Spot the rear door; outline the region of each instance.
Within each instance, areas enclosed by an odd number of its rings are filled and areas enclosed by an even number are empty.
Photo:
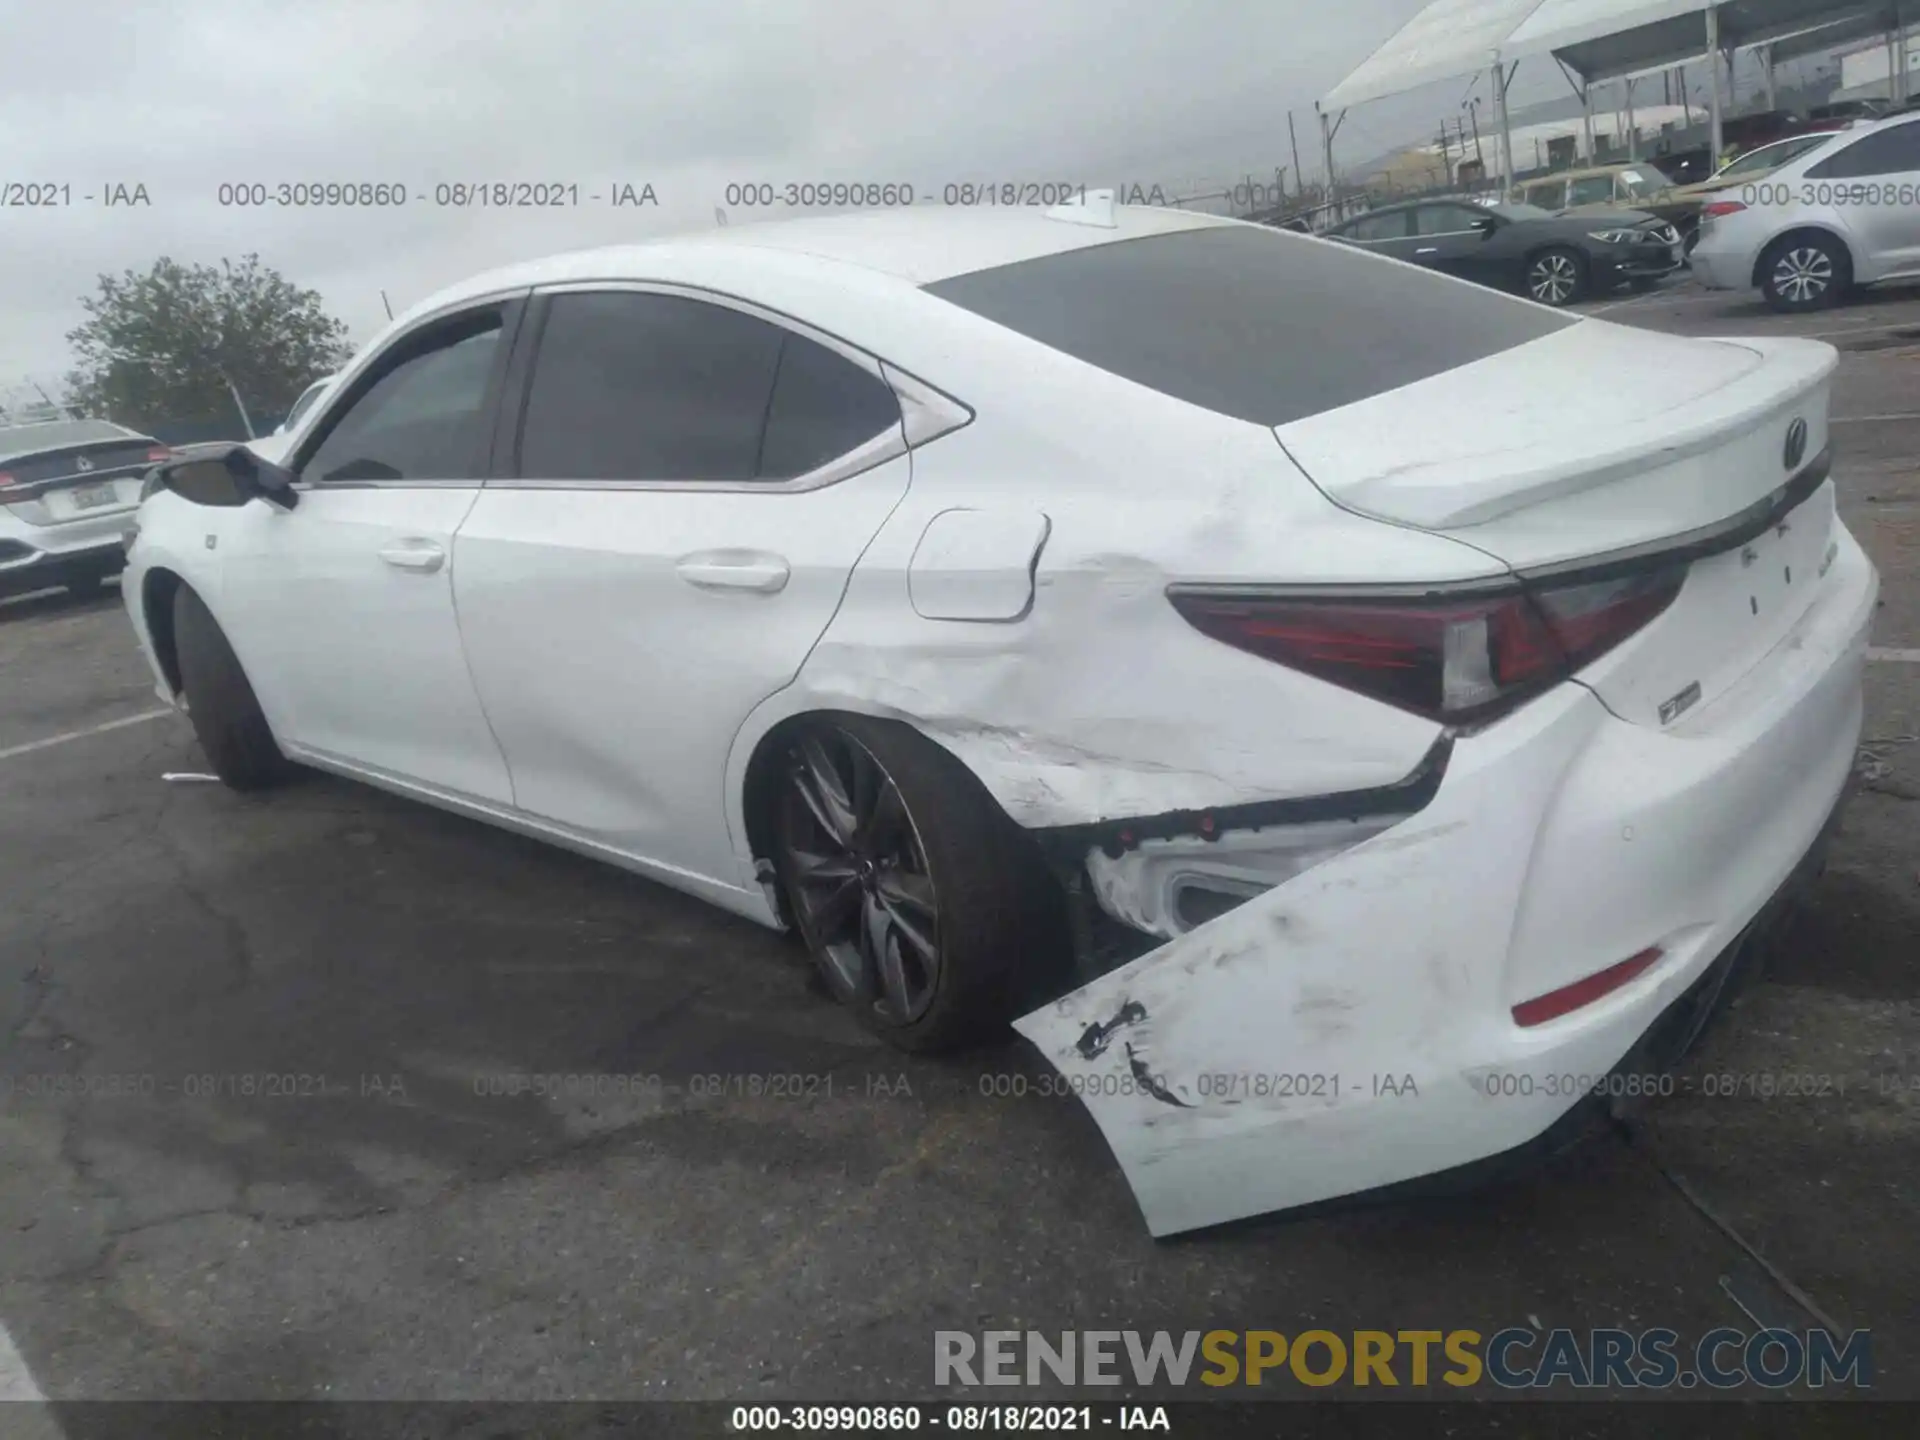
[[[1812,191],[1817,204],[1836,207],[1855,238],[1855,274],[1864,281],[1920,273],[1920,116],[1870,130],[1849,145],[1806,169],[1798,190]]]
[[[520,425],[503,440],[500,466],[458,534],[454,584],[470,668],[510,767],[518,808],[594,844],[675,872],[741,885],[724,808],[724,767],[733,737],[753,707],[789,682],[836,611],[855,561],[908,488],[909,462],[899,403],[876,361],[837,340],[734,300],[667,287],[599,285],[558,289],[539,298],[529,372],[518,382]]]
[[[1377,253],[1405,260],[1415,260],[1411,228],[1412,211],[1404,209],[1395,209],[1363,216],[1340,229],[1339,238]]]

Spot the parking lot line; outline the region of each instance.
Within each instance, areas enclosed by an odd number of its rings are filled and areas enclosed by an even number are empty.
[[[1856,423],[1898,423],[1920,421],[1920,412],[1897,412],[1893,413],[1856,416],[1831,416],[1828,423],[1832,425]]]
[[[1868,662],[1891,663],[1920,664],[1920,648],[1900,648],[1868,647],[1867,656]]]
[[[144,723],[177,713],[170,709],[156,709],[98,724],[88,728],[63,733],[0,750],[0,761],[2,761],[133,725]]]

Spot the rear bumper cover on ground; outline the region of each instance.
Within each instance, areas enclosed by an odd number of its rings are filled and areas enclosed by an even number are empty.
[[[1164,1235],[1367,1191],[1481,1161],[1539,1140],[1584,1100],[1737,944],[1812,849],[1849,777],[1860,727],[1864,651],[1878,580],[1856,543],[1842,533],[1830,581],[1803,618],[1742,684],[1664,732],[1620,721],[1580,685],[1564,686],[1483,733],[1460,738],[1440,790],[1418,815],[1017,1022],[1085,1102],[1123,1167],[1152,1233]],[[1511,1008],[1657,945],[1661,962],[1608,996],[1549,1023],[1522,1029]]]

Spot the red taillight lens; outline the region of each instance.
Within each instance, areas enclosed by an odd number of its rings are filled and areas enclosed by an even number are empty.
[[[1429,718],[1451,722],[1488,719],[1572,674],[1659,615],[1677,594],[1685,570],[1676,569],[1612,580],[1568,583],[1530,591],[1514,588],[1469,598],[1414,599],[1346,593],[1335,597],[1176,589],[1169,598],[1190,624],[1217,640]]]
[[[1513,1007],[1512,1013],[1515,1023],[1522,1027],[1533,1027],[1561,1017],[1596,1001],[1620,988],[1653,966],[1664,953],[1659,947],[1653,947],[1566,986]]]
[[[1749,207],[1740,201],[1724,200],[1709,203],[1702,208],[1702,216],[1708,218],[1716,218],[1739,213]]]
[[[150,465],[164,462],[170,458],[172,453],[169,447],[162,445],[157,445],[150,448],[147,453],[146,460]]]

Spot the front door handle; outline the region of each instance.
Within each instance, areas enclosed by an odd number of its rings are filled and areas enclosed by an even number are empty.
[[[437,572],[445,564],[446,552],[440,544],[421,537],[408,537],[390,542],[382,547],[378,553],[384,562],[397,568],[424,573]]]
[[[1431,254],[1438,253],[1438,247],[1422,247],[1416,250],[1416,254]]]
[[[741,550],[717,550],[685,555],[677,561],[676,570],[682,579],[697,588],[713,590],[730,589],[761,593],[777,593],[785,587],[790,576],[790,567],[783,557],[765,552]]]

